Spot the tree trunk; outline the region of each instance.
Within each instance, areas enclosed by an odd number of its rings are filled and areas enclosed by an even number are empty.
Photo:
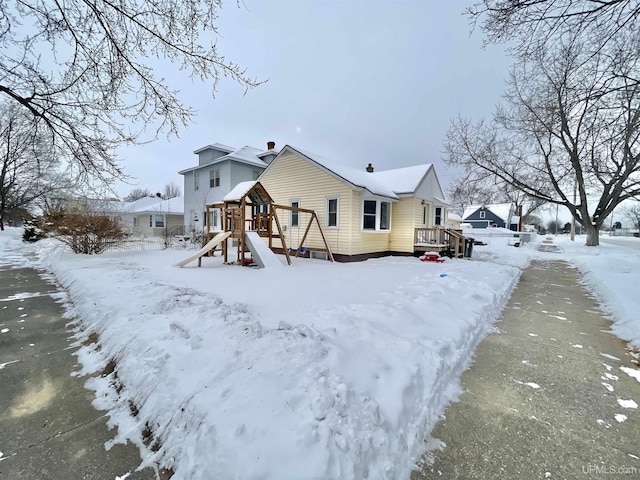
[[[588,223],[586,221],[584,226],[587,236],[586,246],[599,246],[599,230],[600,230],[599,226]]]

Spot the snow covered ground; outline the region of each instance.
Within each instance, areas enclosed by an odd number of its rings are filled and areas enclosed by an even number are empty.
[[[79,348],[80,374],[99,373],[110,360],[116,360],[119,391],[113,389],[114,375],[90,377],[86,385],[96,391],[96,406],[109,411],[111,423],[120,429],[116,441],[133,441],[141,447],[145,464],[159,463],[175,470],[174,479],[406,479],[425,448],[424,441],[447,405],[460,394],[459,377],[470,364],[476,345],[492,328],[524,268],[534,258],[564,258],[577,264],[585,274],[585,280],[614,318],[616,334],[640,347],[640,299],[633,289],[640,279],[640,250],[605,243],[597,248],[583,247],[584,240],[553,239],[565,251],[562,255],[535,251],[535,244],[511,248],[506,238],[491,238],[486,247],[475,247],[472,261],[449,259],[443,263],[424,263],[414,258],[390,257],[350,265],[295,258],[292,267],[258,269],[224,266],[220,257],[204,258],[202,268],[173,266],[190,253],[180,250],[76,257],[50,239],[32,246],[21,245],[17,228],[0,233],[1,256],[15,262],[19,251],[37,250],[41,261],[69,291],[73,303],[68,315],[82,319],[76,336],[78,345],[95,331],[100,342]],[[141,443],[141,432],[150,427],[161,445],[154,451]],[[131,416],[131,403],[138,416]]]

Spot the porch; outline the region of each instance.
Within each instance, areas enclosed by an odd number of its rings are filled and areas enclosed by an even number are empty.
[[[421,253],[429,251],[436,252],[442,255],[446,255],[451,257],[462,258],[465,256],[465,238],[460,230],[456,230],[438,226],[434,227],[429,227],[415,228],[414,235],[414,253]]]

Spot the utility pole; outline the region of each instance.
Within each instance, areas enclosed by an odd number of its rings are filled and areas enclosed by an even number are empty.
[[[570,240],[573,241],[575,240],[575,225],[576,227],[575,220],[575,216],[572,215],[571,227]],[[577,190],[577,180],[574,180],[573,201],[573,205],[575,206],[576,204]]]

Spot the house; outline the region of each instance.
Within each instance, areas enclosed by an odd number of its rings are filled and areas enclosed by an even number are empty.
[[[221,228],[218,212],[211,211],[212,218],[206,219],[206,205],[220,202],[232,189],[237,184],[244,181],[256,180],[261,173],[276,156],[278,152],[275,148],[275,142],[267,142],[267,150],[247,146],[237,148],[217,143],[200,148],[194,151],[198,158],[198,165],[178,172],[184,176],[184,226],[186,231],[202,230],[206,227],[217,229]]]
[[[520,218],[517,214],[516,206],[512,203],[503,203],[501,204],[479,205],[469,206],[465,208],[462,218],[463,222],[472,226],[472,228],[483,228],[496,227],[505,228],[514,231],[519,231]]]
[[[123,231],[136,235],[145,236],[163,236],[167,234],[174,235],[183,234],[184,202],[183,196],[165,200],[158,196],[148,196],[129,202],[112,199],[96,199],[84,198],[74,199],[66,206],[67,210],[89,211],[97,215],[103,215],[119,222]]]
[[[156,197],[154,203],[146,199],[152,199],[155,197],[146,197],[130,204],[121,216],[123,222],[130,225],[134,235],[149,236],[182,235],[184,230],[183,224],[184,218],[184,197],[176,197],[165,200]]]
[[[448,211],[447,212],[447,213],[445,225],[447,228],[454,229],[458,230],[461,229],[462,217],[452,212]]]
[[[426,237],[427,230],[444,232],[444,228],[436,229],[432,227],[445,225],[447,221],[447,204],[433,165],[427,164],[376,172],[371,164],[361,170],[344,165],[292,146],[286,145],[260,175],[259,180],[269,193],[276,204],[313,210],[319,218],[325,236],[336,261],[351,261],[393,254],[409,255],[441,246],[444,241]],[[299,247],[308,221],[304,213],[288,211],[279,219],[283,224],[287,245],[295,249]],[[322,248],[322,240],[318,232],[310,232],[308,242],[313,257],[313,247]],[[418,241],[419,232],[423,233],[422,240]]]

